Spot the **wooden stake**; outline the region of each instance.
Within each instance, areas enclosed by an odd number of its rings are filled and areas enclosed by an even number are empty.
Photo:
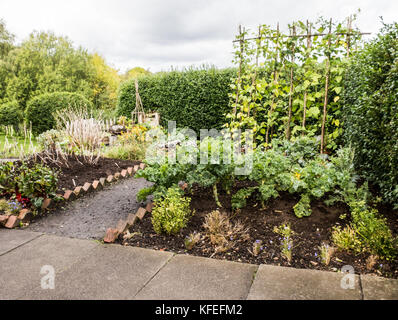
[[[321,149],[320,151],[322,155],[324,153],[325,135],[325,127],[327,114],[328,94],[329,85],[330,69],[330,53],[331,39],[332,19],[330,19],[329,28],[328,50],[328,54],[326,62],[326,70],[325,91],[325,95],[323,113],[322,123],[321,136]]]
[[[237,105],[239,101],[239,90],[241,82],[242,65],[243,55],[243,50],[244,34],[242,38],[242,29],[241,25],[239,25],[240,47],[240,57],[238,73],[237,85],[236,98],[234,109],[234,117],[236,117],[237,109]]]
[[[293,71],[294,73],[293,67],[295,59],[295,43],[293,43],[292,53],[291,60],[292,65],[290,69],[290,85],[289,96],[288,115],[288,121],[286,131],[286,137],[289,141],[290,139],[290,133],[291,135],[290,129],[292,114],[292,107],[293,87],[294,89],[293,82]],[[293,35],[296,35],[296,30],[294,25],[293,28]]]
[[[347,57],[349,57],[350,51],[350,44],[351,40],[350,38],[350,34],[352,30],[352,17],[351,15],[348,19],[347,26],[347,32],[348,30],[347,37]]]

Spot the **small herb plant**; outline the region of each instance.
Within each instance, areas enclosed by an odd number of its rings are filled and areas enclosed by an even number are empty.
[[[336,248],[325,243],[323,243],[319,248],[320,250],[320,254],[321,260],[324,265],[328,266],[336,250]]]
[[[13,200],[0,199],[0,212],[2,212],[6,215],[10,215],[17,214],[22,208],[20,204],[17,201]]]
[[[274,228],[274,232],[280,235],[281,237],[280,239],[281,243],[281,251],[282,255],[286,258],[288,262],[291,262],[292,258],[293,241],[292,238],[293,232],[290,226],[290,224],[286,223]]]
[[[188,251],[192,250],[197,243],[201,240],[201,234],[195,231],[185,238],[184,242],[185,246]]]

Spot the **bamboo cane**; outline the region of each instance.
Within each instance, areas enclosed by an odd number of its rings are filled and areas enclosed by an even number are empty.
[[[274,86],[277,82],[278,76],[277,67],[278,63],[279,45],[279,23],[278,21],[277,28],[277,42],[275,58],[275,62],[273,76],[273,78]],[[274,109],[274,106],[275,94],[273,94],[270,111],[269,113],[269,117],[271,117]],[[266,138],[266,143],[268,146],[269,139],[269,135],[270,127],[271,126],[267,125]]]
[[[322,155],[324,153],[325,133],[325,126],[327,114],[328,94],[329,83],[330,73],[330,55],[331,39],[332,19],[330,19],[329,28],[328,50],[328,53],[326,63],[325,74],[326,72],[325,89],[325,95],[323,111],[322,125],[321,134],[321,147],[320,151]]]
[[[292,64],[290,70],[290,84],[289,95],[288,114],[288,121],[286,131],[286,137],[289,141],[290,139],[290,133],[291,135],[290,128],[292,116],[292,101],[294,85],[293,84],[293,74],[294,72],[293,67],[295,59],[295,43],[293,43],[291,62]],[[296,35],[296,30],[294,25],[293,28],[293,35]]]

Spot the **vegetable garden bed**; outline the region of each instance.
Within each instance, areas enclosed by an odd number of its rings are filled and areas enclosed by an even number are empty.
[[[182,254],[186,253],[194,255],[257,264],[269,264],[299,268],[337,271],[347,264],[353,266],[356,273],[374,273],[386,277],[398,278],[398,260],[389,261],[371,261],[370,254],[362,253],[357,255],[338,250],[333,255],[328,266],[322,263],[320,249],[323,243],[330,243],[332,228],[337,225],[344,227],[349,224],[351,218],[349,209],[344,203],[339,203],[332,206],[326,206],[321,199],[313,201],[311,206],[313,212],[311,216],[299,219],[294,214],[293,207],[300,197],[285,193],[270,202],[266,209],[262,209],[254,199],[249,199],[246,207],[234,215],[231,209],[231,197],[225,193],[220,194],[219,198],[223,208],[218,210],[232,216],[231,223],[240,221],[247,230],[241,237],[232,236],[230,243],[232,247],[224,252],[217,252],[216,248],[210,241],[208,237],[204,237],[206,231],[203,225],[205,221],[205,216],[217,208],[211,190],[194,187],[191,204],[191,209],[195,212],[185,228],[175,235],[158,234],[154,231],[151,220],[151,214],[147,214],[141,222],[137,223],[129,230],[132,236],[125,244],[159,250],[170,251]],[[292,258],[290,262],[281,254],[281,244],[282,236],[275,232],[275,228],[285,223],[289,223],[293,232],[292,239]],[[386,218],[392,233],[396,236],[398,232],[397,212],[386,206],[379,206],[380,213]],[[188,236],[193,233],[201,234],[201,239],[191,250],[187,250],[185,243]],[[261,240],[261,247],[257,256],[253,255],[253,245]]]
[[[97,180],[102,177],[106,177],[129,167],[133,167],[140,164],[140,161],[134,161],[105,158],[99,158],[97,164],[92,164],[85,162],[81,156],[78,157],[68,156],[68,167],[64,167],[60,168],[53,163],[47,163],[46,165],[54,170],[58,171],[58,177],[57,190],[61,195],[66,190],[70,189],[72,190],[77,186],[82,186],[87,182],[91,183],[95,180]]]

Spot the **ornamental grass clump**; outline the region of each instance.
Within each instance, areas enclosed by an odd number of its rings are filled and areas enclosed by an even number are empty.
[[[152,224],[155,232],[159,234],[163,232],[167,234],[176,234],[182,230],[187,224],[192,214],[190,208],[190,203],[191,199],[183,196],[181,189],[177,187],[173,187],[168,189],[165,195],[160,199],[155,202],[154,207],[152,213]]]
[[[106,135],[103,122],[93,117],[90,113],[87,108],[76,109],[74,108],[69,108],[61,112],[57,111],[54,115],[58,128],[66,137],[68,141],[68,145],[67,148],[69,153],[83,156],[85,162],[92,164],[96,164],[101,156],[101,148],[102,142]]]
[[[216,246],[215,252],[224,252],[230,249],[235,245],[237,241],[242,240],[247,240],[249,237],[248,233],[248,229],[244,227],[242,223],[239,221],[232,223],[229,216],[225,213],[215,210],[210,213],[205,217],[205,221],[203,226],[206,231],[206,235],[210,240],[211,243]]]

